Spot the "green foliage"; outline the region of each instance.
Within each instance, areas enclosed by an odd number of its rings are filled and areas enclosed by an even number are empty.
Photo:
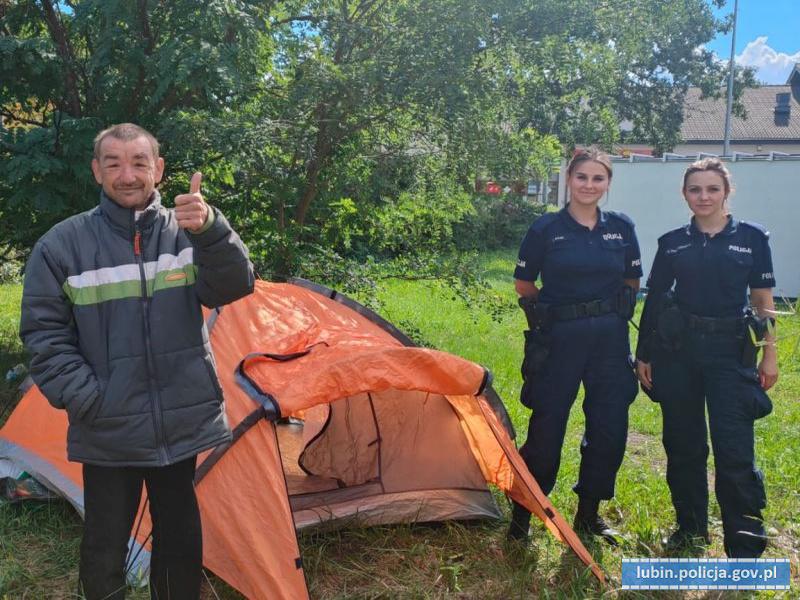
[[[328,203],[329,215],[322,224],[320,233],[327,246],[332,248],[352,251],[354,239],[363,236],[364,223],[359,220],[359,212],[356,203],[350,198],[342,198]]]
[[[21,381],[17,379],[13,381],[6,381],[5,376],[8,371],[19,364],[27,364],[28,359],[18,335],[20,314],[20,306],[22,291],[22,286],[18,284],[0,283],[0,424],[5,423],[5,418],[17,400],[19,395],[17,389]]]
[[[367,256],[363,261],[344,257],[331,250],[320,246],[306,245],[295,269],[296,276],[322,284],[354,298],[372,309],[380,311],[383,305],[378,293],[382,283],[391,280],[424,281],[430,288],[445,293],[449,297],[486,314],[497,320],[501,319],[516,306],[499,295],[490,287],[480,271],[477,255],[468,253],[416,252],[383,259]],[[415,333],[415,327],[411,327],[413,334],[425,345],[424,337]]]
[[[143,125],[161,139],[168,166],[167,188],[175,165],[191,171],[193,165],[180,165],[186,147],[196,146],[191,130],[179,127],[183,111],[189,110],[206,118],[236,110],[251,99],[261,82],[263,31],[261,9],[250,3],[225,0],[209,0],[202,5],[186,0],[165,3],[92,0],[69,2],[16,0],[0,3],[0,126],[0,240],[23,252],[58,220],[96,205],[97,193],[89,168],[94,134],[109,124],[130,121]]]
[[[591,0],[549,0],[541,2],[509,3],[507,12],[499,11],[498,19],[515,43],[508,45],[507,62],[513,70],[508,92],[520,100],[520,122],[539,131],[552,133],[563,143],[569,146],[594,142],[609,149],[620,140],[619,122],[627,119],[634,129],[626,136],[634,141],[652,144],[658,153],[669,150],[677,143],[683,101],[688,86],[700,86],[707,94],[718,95],[724,90],[725,70],[702,45],[730,25],[726,21],[715,20],[707,0],[670,1],[666,0],[610,0],[599,5]],[[737,88],[753,82],[752,70],[739,70]]]
[[[450,246],[453,236],[453,226],[474,211],[470,195],[462,190],[444,190],[438,189],[425,193],[404,192],[395,200],[389,200],[372,212],[369,217],[368,244],[378,252],[394,256],[422,252],[437,252]]]
[[[719,88],[722,70],[700,46],[728,24],[716,21],[704,0],[609,0],[599,5],[593,0],[496,0],[383,1],[361,0],[262,3],[245,0],[172,1],[80,0],[6,0],[0,6],[0,237],[23,254],[50,225],[96,203],[96,189],[88,169],[92,136],[103,126],[120,121],[138,121],[162,140],[168,171],[161,190],[167,199],[180,192],[192,170],[204,170],[204,193],[230,216],[259,261],[286,275],[297,270],[304,243],[322,243],[344,254],[394,253],[439,245],[451,226],[470,213],[464,195],[478,175],[513,180],[542,179],[559,155],[574,144],[596,142],[609,147],[619,140],[618,123],[625,118],[633,124],[632,136],[666,150],[675,140],[685,86],[700,85],[710,94]]]
[[[0,265],[0,284],[19,283],[22,278],[22,272],[23,266],[21,262],[16,260],[4,260]]]
[[[474,199],[474,211],[455,227],[455,240],[458,247],[465,250],[490,250],[518,246],[532,222],[547,210],[547,205],[534,203],[519,196],[508,194],[501,196],[481,196]]]

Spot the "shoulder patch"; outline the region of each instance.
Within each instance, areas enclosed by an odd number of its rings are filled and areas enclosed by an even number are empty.
[[[739,221],[739,224],[747,227],[756,230],[765,237],[769,238],[769,232],[763,225],[756,223],[748,221]]]

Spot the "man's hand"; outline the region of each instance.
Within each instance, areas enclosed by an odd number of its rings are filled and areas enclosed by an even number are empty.
[[[182,194],[175,197],[175,215],[177,220],[178,226],[192,233],[196,233],[205,225],[209,212],[209,207],[205,202],[200,192],[202,177],[202,173],[196,171],[192,177],[190,183],[190,190],[188,194]]]

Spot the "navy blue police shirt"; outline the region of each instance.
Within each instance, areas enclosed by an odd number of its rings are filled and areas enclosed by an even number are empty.
[[[620,213],[598,210],[598,219],[595,227],[591,229],[577,222],[565,208],[556,213],[548,213],[535,220],[524,237],[519,253],[518,261],[514,274],[515,279],[534,282],[541,273],[542,285],[538,298],[544,304],[565,305],[611,298],[617,293],[623,284],[623,279],[636,279],[642,276],[640,252],[632,220]]]
[[[711,237],[697,229],[694,220],[689,224],[665,234],[658,239],[658,250],[647,283],[648,295],[663,294],[675,284],[675,299],[682,311],[700,316],[724,318],[741,317],[748,302],[747,289],[773,288],[775,284],[767,231],[759,225],[736,220],[729,216],[727,226],[719,233]]]

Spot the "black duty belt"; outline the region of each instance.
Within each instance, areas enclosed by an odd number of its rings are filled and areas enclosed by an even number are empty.
[[[568,305],[552,306],[549,309],[548,316],[556,321],[571,320],[588,317],[594,317],[617,312],[617,304],[615,299],[607,299],[603,300],[596,300],[588,302]]]
[[[686,324],[688,329],[704,333],[717,333],[734,334],[742,331],[744,320],[738,317],[728,318],[704,317],[691,314],[686,315]]]

